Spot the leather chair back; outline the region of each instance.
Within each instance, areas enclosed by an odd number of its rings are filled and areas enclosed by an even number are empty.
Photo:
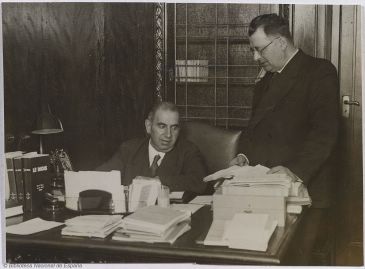
[[[197,121],[189,121],[184,123],[182,132],[186,139],[194,143],[199,149],[203,156],[208,168],[208,172],[212,173],[228,167],[230,161],[236,156],[238,149],[238,143],[242,131],[234,130],[229,130],[218,127],[212,126],[206,123]]]

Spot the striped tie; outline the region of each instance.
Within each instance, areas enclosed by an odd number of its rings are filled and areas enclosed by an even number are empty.
[[[150,167],[151,175],[151,177],[156,177],[157,173],[158,165],[158,160],[162,157],[159,155],[155,155],[152,163]]]

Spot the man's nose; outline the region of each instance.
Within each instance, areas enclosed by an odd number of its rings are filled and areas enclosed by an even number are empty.
[[[254,61],[258,61],[261,57],[261,55],[259,54],[260,53],[255,50],[254,51],[253,56]]]
[[[165,133],[166,137],[171,137],[171,129],[170,128],[166,128],[166,132]]]

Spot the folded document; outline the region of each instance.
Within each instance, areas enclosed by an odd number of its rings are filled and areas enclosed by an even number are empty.
[[[261,251],[266,251],[268,246],[269,241],[277,225],[277,221],[270,221],[268,214],[256,214],[236,213],[231,221],[218,220],[214,220],[204,241],[204,245],[214,245],[227,246],[231,248],[243,249]]]

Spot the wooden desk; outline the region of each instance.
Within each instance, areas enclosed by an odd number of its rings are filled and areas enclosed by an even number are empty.
[[[204,238],[208,231],[212,220],[212,213],[209,207],[205,206],[193,215],[192,220],[192,229],[181,237],[172,245],[167,244],[129,243],[111,240],[110,236],[104,239],[96,239],[62,236],[60,232],[60,226],[51,230],[28,236],[22,236],[7,234],[6,241],[7,257],[22,257],[15,262],[74,262],[85,263],[101,261],[113,263],[136,262],[143,263],[147,262],[164,263],[181,263],[220,264],[282,264],[293,236],[297,229],[302,215],[288,215],[287,220],[287,224],[285,228],[277,228],[272,237],[269,244],[268,250],[264,252],[230,249],[228,247],[206,246],[195,242]],[[70,216],[62,215],[61,218],[65,219]]]

